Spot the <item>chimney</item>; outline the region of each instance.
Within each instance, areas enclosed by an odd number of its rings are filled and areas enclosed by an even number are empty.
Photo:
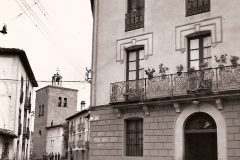
[[[81,110],[84,110],[85,108],[85,103],[86,105],[85,101],[81,101]]]

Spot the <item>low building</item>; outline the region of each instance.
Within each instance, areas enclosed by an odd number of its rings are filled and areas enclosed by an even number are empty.
[[[31,128],[32,118],[31,106],[32,102],[32,95],[34,88],[39,86],[35,78],[27,57],[25,51],[18,49],[0,48],[0,114],[1,118],[0,123],[0,150],[1,158],[5,158],[11,160],[16,159],[18,160],[29,159],[30,151]]]
[[[71,160],[88,160],[89,152],[89,144],[90,136],[89,138],[90,130],[90,122],[89,124],[90,117],[90,113],[89,108],[85,108],[85,103],[83,100],[81,103],[81,111],[65,119],[68,123],[69,128],[68,143],[68,159]]]

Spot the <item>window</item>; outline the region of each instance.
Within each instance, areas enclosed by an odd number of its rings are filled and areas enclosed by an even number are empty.
[[[39,105],[39,117],[41,117],[41,105]]]
[[[141,119],[134,119],[130,120],[126,120],[126,156],[143,156],[143,120]]]
[[[211,37],[210,33],[199,36],[193,37],[190,34],[190,37],[188,39],[188,68],[193,67],[194,67],[198,70],[199,68],[200,70],[199,65],[203,63],[208,62],[208,67],[211,67]],[[195,34],[192,35],[196,35],[196,32]]]
[[[186,17],[189,16],[190,16],[206,12],[209,12],[210,10],[210,0],[186,0]]]
[[[144,0],[128,0],[128,4],[127,13],[125,16],[125,31],[128,31],[136,29],[143,28],[144,26]]]
[[[141,48],[128,51],[127,54],[127,73],[126,78],[127,82],[129,80],[136,80],[144,78],[144,70],[143,65],[144,55],[144,51],[142,46]]]
[[[67,107],[67,98],[64,98],[64,102],[63,107]]]
[[[21,82],[20,95],[20,101],[21,105],[23,101],[23,93],[24,95],[23,88],[23,77],[21,77]]]
[[[44,116],[44,105],[42,105],[42,116]]]
[[[62,102],[62,98],[60,96],[58,99],[58,107],[61,107]]]

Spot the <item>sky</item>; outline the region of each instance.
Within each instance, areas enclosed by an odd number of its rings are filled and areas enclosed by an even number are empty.
[[[9,48],[18,48],[25,51],[34,74],[39,86],[34,89],[35,91],[41,88],[51,84],[51,82],[40,82],[43,81],[51,81],[53,74],[55,74],[58,68],[63,81],[81,81],[79,82],[63,82],[63,87],[78,89],[78,107],[80,107],[80,101],[86,101],[86,106],[89,106],[90,98],[90,83],[85,81],[86,66],[89,70],[91,67],[92,41],[92,34],[93,18],[90,4],[90,0],[0,0],[0,31],[5,23],[6,24],[8,33],[4,35],[0,34],[0,47]]]

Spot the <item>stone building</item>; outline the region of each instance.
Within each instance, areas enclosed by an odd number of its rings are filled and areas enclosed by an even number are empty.
[[[42,88],[36,91],[35,119],[34,127],[33,150],[33,159],[39,159],[43,157],[43,152],[47,152],[48,154],[53,153],[54,155],[59,153],[62,157],[66,157],[67,150],[64,146],[63,137],[63,126],[66,122],[65,119],[71,115],[75,114],[77,110],[77,96],[78,90],[67,88],[62,87],[62,78],[60,74],[56,73],[52,78],[52,84]]]
[[[237,50],[240,43],[240,21],[236,19],[240,14],[239,9],[240,1],[236,0],[229,1],[225,0],[218,1],[214,0],[187,0],[183,1],[169,0],[165,1],[157,0],[116,0],[112,1],[106,0],[92,0],[94,22],[93,35],[93,44],[91,94],[91,117],[99,117],[90,123],[91,129],[89,160],[158,160],[206,160],[235,160],[240,159],[240,81],[239,77],[240,69],[237,63],[239,54]]]
[[[32,98],[34,87],[38,87],[38,84],[35,78],[27,57],[25,52],[23,50],[10,48],[0,48],[0,118],[0,160],[2,158],[11,160],[16,159],[18,160],[29,159],[30,151],[30,144],[31,134],[32,128],[30,127],[32,122],[32,114],[31,110]]]
[[[71,160],[88,160],[89,155],[89,151],[90,127],[90,121],[89,123],[90,114],[89,107],[85,108],[85,101],[82,101],[81,104],[81,110],[77,113],[67,118],[66,119],[69,128],[68,143],[68,159]]]

